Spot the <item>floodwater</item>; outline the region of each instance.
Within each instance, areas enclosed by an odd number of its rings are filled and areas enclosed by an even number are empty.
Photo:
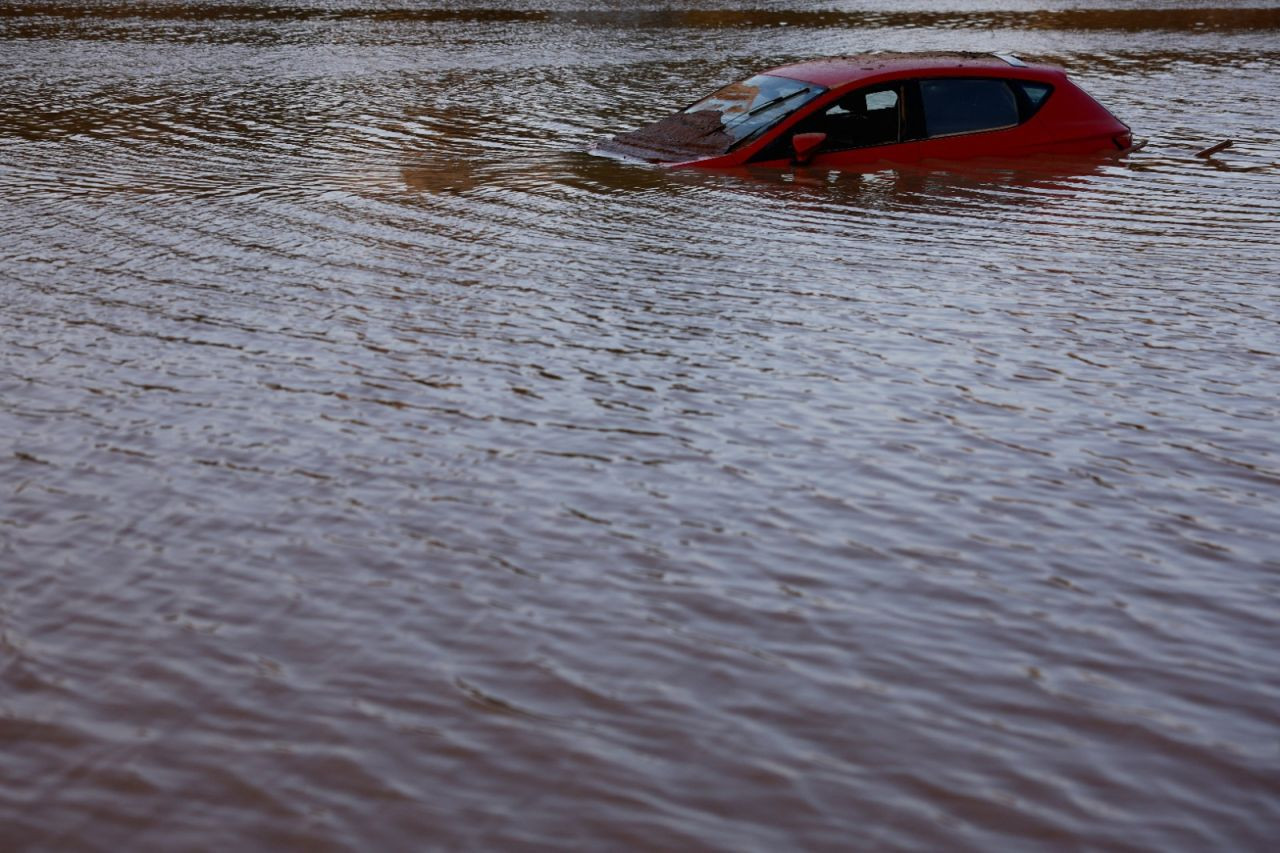
[[[1280,7],[1263,3],[759,2],[299,2],[145,3],[0,0],[0,849],[11,850],[252,849],[958,849],[1269,850],[1280,840],[1280,87]],[[655,119],[725,82],[786,61],[865,49],[1009,50],[1060,63],[1150,144],[1131,157],[834,173],[667,173],[583,153],[599,137]],[[1192,153],[1228,137],[1236,146],[1207,161]]]

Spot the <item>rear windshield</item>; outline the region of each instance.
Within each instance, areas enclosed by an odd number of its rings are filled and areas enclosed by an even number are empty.
[[[755,136],[823,92],[825,88],[815,84],[769,75],[757,75],[746,80],[730,84],[682,111],[686,114],[717,112],[722,131],[732,138],[734,145]]]

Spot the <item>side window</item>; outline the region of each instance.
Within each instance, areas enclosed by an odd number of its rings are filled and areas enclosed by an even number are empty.
[[[924,114],[925,136],[930,137],[985,131],[1016,126],[1019,122],[1018,103],[1011,88],[1003,81],[991,79],[946,78],[920,81],[920,91]]]
[[[1022,90],[1027,97],[1032,107],[1038,109],[1050,93],[1051,88],[1048,84],[1025,81],[1019,81],[1017,84]]]
[[[819,153],[895,143],[904,139],[903,117],[905,113],[904,94],[899,83],[875,85],[843,96],[836,102],[819,110],[799,122],[795,126],[753,157],[754,162],[792,157],[791,138],[800,133],[823,133],[827,137],[818,150]]]
[[[1023,96],[1021,120],[1025,121],[1037,112],[1047,99],[1052,91],[1052,87],[1048,84],[1028,81],[1018,81],[1014,83]]]
[[[894,86],[860,90],[844,97],[820,114],[807,122],[802,132],[819,132],[827,134],[827,139],[820,150],[831,151],[893,143],[901,140],[901,97],[898,88]]]

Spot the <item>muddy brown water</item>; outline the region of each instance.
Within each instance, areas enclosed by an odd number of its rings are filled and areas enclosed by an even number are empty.
[[[1280,225],[1280,7],[1263,3],[777,3],[367,2],[75,3],[0,1],[0,847],[9,850],[244,849],[1273,849],[1280,838]],[[1150,143],[1130,158],[831,173],[672,174],[585,155],[593,139],[652,120],[726,82],[785,61],[871,49],[1009,50],[1058,62]],[[1227,137],[1236,145],[1207,161],[1191,153]]]

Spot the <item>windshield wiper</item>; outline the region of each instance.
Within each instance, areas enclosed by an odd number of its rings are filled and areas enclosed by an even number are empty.
[[[722,126],[726,129],[736,125],[755,115],[772,108],[801,94],[809,93],[812,88],[806,87],[784,95],[777,96],[753,108],[740,116],[732,122]]]

